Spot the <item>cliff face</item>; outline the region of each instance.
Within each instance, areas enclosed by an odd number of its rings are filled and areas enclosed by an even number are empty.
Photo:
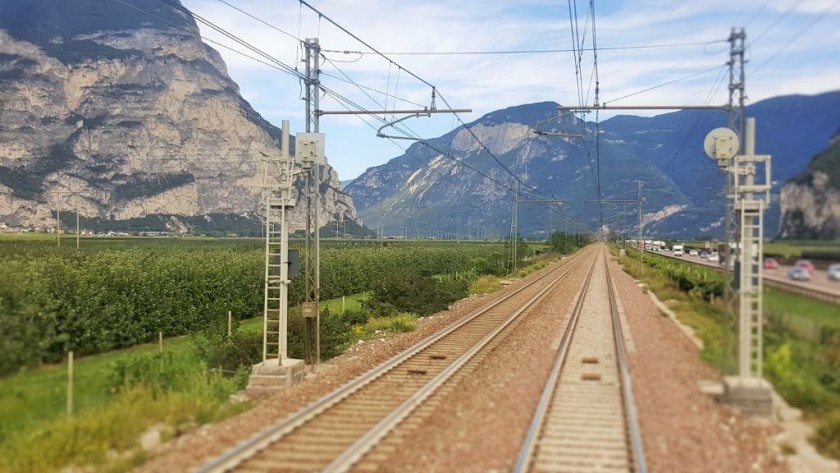
[[[781,238],[802,239],[840,239],[840,133],[837,133],[828,148],[815,156],[805,172],[784,186],[781,193],[781,203],[782,215],[780,227]]]
[[[259,210],[260,197],[260,153],[277,147],[280,131],[261,118],[241,96],[218,53],[201,42],[194,19],[176,9],[156,0],[131,0],[136,10],[118,2],[38,0],[0,0],[0,151],[0,220],[10,226],[50,226],[52,211],[78,209],[83,217],[120,221],[159,213],[189,216],[216,214],[250,214]],[[358,221],[351,197],[344,193],[333,168],[325,167],[320,204],[324,222],[342,215],[345,220]],[[294,228],[303,228],[304,205],[298,205],[291,217]]]

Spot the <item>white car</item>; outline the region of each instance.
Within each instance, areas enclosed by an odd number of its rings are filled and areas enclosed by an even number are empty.
[[[713,252],[709,255],[708,260],[710,262],[719,262],[719,255],[717,252]]]
[[[697,250],[693,249],[688,252],[689,256],[699,256],[699,252]]]

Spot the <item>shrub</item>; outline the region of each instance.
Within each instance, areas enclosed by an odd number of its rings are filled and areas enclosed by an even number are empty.
[[[828,456],[835,458],[840,458],[840,411],[835,411],[821,419],[812,440],[819,451]]]

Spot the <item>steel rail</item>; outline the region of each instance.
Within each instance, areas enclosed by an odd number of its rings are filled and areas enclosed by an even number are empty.
[[[536,451],[547,420],[549,411],[553,405],[561,376],[568,359],[568,353],[597,263],[597,259],[593,264],[585,281],[578,292],[570,317],[563,334],[556,359],[537,406],[513,471],[517,473],[526,473],[532,469]],[[609,270],[609,264],[605,256],[605,267],[611,316],[612,331],[621,388],[622,405],[627,428],[628,443],[627,447],[634,473],[646,473],[646,465],[636,409],[632,393],[632,389],[624,349],[623,334],[620,321],[615,290]]]
[[[350,382],[257,434],[195,470],[198,473],[207,473],[231,470],[257,453],[348,397],[430,346],[516,295],[520,293],[535,283],[563,271],[550,285],[561,279],[582,261],[586,252],[580,252],[554,269],[541,275],[530,283],[509,293],[487,305],[476,310],[460,321],[420,342],[375,368],[361,375]]]
[[[525,473],[530,470],[533,454],[538,442],[538,437],[545,422],[546,416],[562,370],[567,358],[567,354],[573,333],[583,306],[583,302],[595,268],[595,262],[593,262],[586,279],[577,294],[569,322],[567,323],[561,340],[556,359],[537,406],[513,471],[517,473]]]
[[[646,473],[647,470],[639,423],[632,390],[632,385],[628,369],[628,364],[626,359],[623,332],[617,304],[617,295],[612,276],[609,270],[609,262],[605,258],[608,292],[614,328],[613,332],[617,351],[617,355],[622,387],[622,396],[624,403],[625,415],[627,419],[631,443],[632,460],[635,466],[634,473]]]
[[[575,266],[573,266],[532,297],[506,320],[485,336],[469,350],[457,359],[439,374],[406,400],[326,467],[321,472],[326,473],[343,473],[347,471],[379,442],[386,435],[437,390],[446,383],[449,378],[462,368],[477,354],[481,351],[504,330],[524,313],[544,298],[548,292],[554,289]]]

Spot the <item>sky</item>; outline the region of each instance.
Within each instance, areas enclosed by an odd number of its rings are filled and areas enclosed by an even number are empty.
[[[798,94],[810,95],[840,89],[840,0],[712,0],[688,2],[675,0],[593,1],[515,0],[307,0],[321,15],[295,0],[181,0],[186,7],[290,67],[303,71],[301,39],[318,38],[323,52],[321,83],[330,92],[321,98],[321,111],[347,111],[347,103],[333,98],[337,95],[366,110],[419,109],[432,106],[431,85],[437,90],[436,107],[472,109],[471,113],[431,115],[402,122],[417,137],[434,138],[497,109],[549,100],[565,105],[594,104],[596,53],[600,103],[611,105],[726,105],[728,98],[729,37],[733,27],[746,28],[746,92],[748,105],[777,95]],[[220,52],[244,98],[268,121],[278,126],[289,119],[292,133],[304,131],[305,117],[300,78],[234,52],[247,50],[200,23],[205,42]],[[326,136],[326,155],[343,181],[402,154],[412,140],[377,138],[378,128],[402,115],[322,115],[319,128]],[[583,45],[578,69],[572,49]],[[377,55],[350,34],[384,54]],[[662,112],[621,112],[626,114],[649,115]],[[385,133],[398,134],[389,127]]]

